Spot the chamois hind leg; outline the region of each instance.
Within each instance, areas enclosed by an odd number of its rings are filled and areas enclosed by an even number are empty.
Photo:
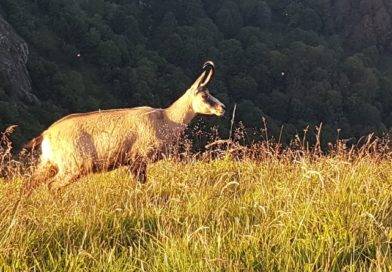
[[[84,175],[79,171],[59,171],[57,175],[54,178],[48,185],[48,187],[50,191],[55,193],[66,186],[74,182]]]
[[[54,177],[58,171],[58,169],[57,165],[51,162],[45,161],[47,162],[41,162],[34,171],[32,175],[29,179],[24,185],[23,187],[24,191],[30,194],[31,192],[39,186],[44,183],[48,183]]]
[[[147,172],[146,174],[147,168],[147,164],[145,160],[139,159],[134,161],[128,166],[128,168],[129,170],[138,182],[143,183],[145,183],[147,180]]]

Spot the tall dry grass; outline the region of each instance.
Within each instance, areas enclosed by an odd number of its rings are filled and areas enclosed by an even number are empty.
[[[90,175],[66,189],[61,195],[51,195],[44,185],[26,199],[20,191],[24,178],[15,171],[7,178],[10,182],[0,182],[0,271],[297,271],[392,271],[392,177],[391,152],[389,141],[371,136],[365,138],[356,146],[347,146],[343,140],[330,144],[327,152],[320,147],[320,131],[316,131],[316,144],[310,146],[305,137],[296,137],[288,148],[266,137],[265,141],[248,146],[240,145],[237,140],[242,136],[239,131],[232,141],[216,140],[209,144],[206,152],[192,155],[184,148],[174,157],[159,162],[149,167],[149,182],[145,185],[136,184],[123,169],[108,173]],[[9,156],[8,163],[16,165]]]

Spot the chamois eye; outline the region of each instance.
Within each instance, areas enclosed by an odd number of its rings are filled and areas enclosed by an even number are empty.
[[[208,98],[208,94],[207,93],[203,93],[202,96],[203,99],[207,99]]]

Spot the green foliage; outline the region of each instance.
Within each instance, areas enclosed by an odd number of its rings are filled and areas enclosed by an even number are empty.
[[[173,0],[163,1],[54,0],[4,0],[0,5],[6,19],[29,44],[31,53],[28,67],[32,80],[34,91],[44,105],[54,105],[51,109],[43,106],[42,110],[50,117],[37,121],[40,125],[33,128],[24,120],[25,116],[11,117],[13,107],[3,111],[3,120],[10,119],[22,124],[22,130],[32,130],[49,125],[49,121],[69,112],[146,104],[163,107],[167,106],[185,90],[195,77],[204,60],[213,59],[217,65],[217,77],[211,89],[226,99],[229,109],[235,103],[239,105],[241,114],[237,119],[253,127],[260,127],[260,116],[268,117],[272,127],[287,125],[293,134],[302,131],[304,124],[316,125],[323,121],[325,129],[333,131],[343,127],[347,137],[359,138],[365,131],[388,131],[391,126],[391,94],[392,62],[389,57],[391,52],[392,7],[381,2],[363,1],[359,4],[352,0],[330,1],[247,0],[243,1],[222,0],[216,1],[195,0],[185,1]],[[2,84],[0,90],[0,101],[10,106],[15,102],[9,88]],[[229,125],[226,119],[220,122],[220,126],[227,129]],[[27,109],[33,106],[23,105]]]
[[[98,46],[97,49],[97,60],[98,64],[103,65],[119,65],[121,62],[121,54],[120,50],[115,43],[111,40],[107,41],[101,41]]]

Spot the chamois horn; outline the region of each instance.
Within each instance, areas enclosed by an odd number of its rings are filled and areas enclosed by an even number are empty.
[[[203,67],[203,71],[207,71],[209,68],[209,73],[200,85],[202,87],[206,86],[211,80],[212,78],[215,73],[215,66],[213,62],[212,61],[208,61],[204,63]]]

